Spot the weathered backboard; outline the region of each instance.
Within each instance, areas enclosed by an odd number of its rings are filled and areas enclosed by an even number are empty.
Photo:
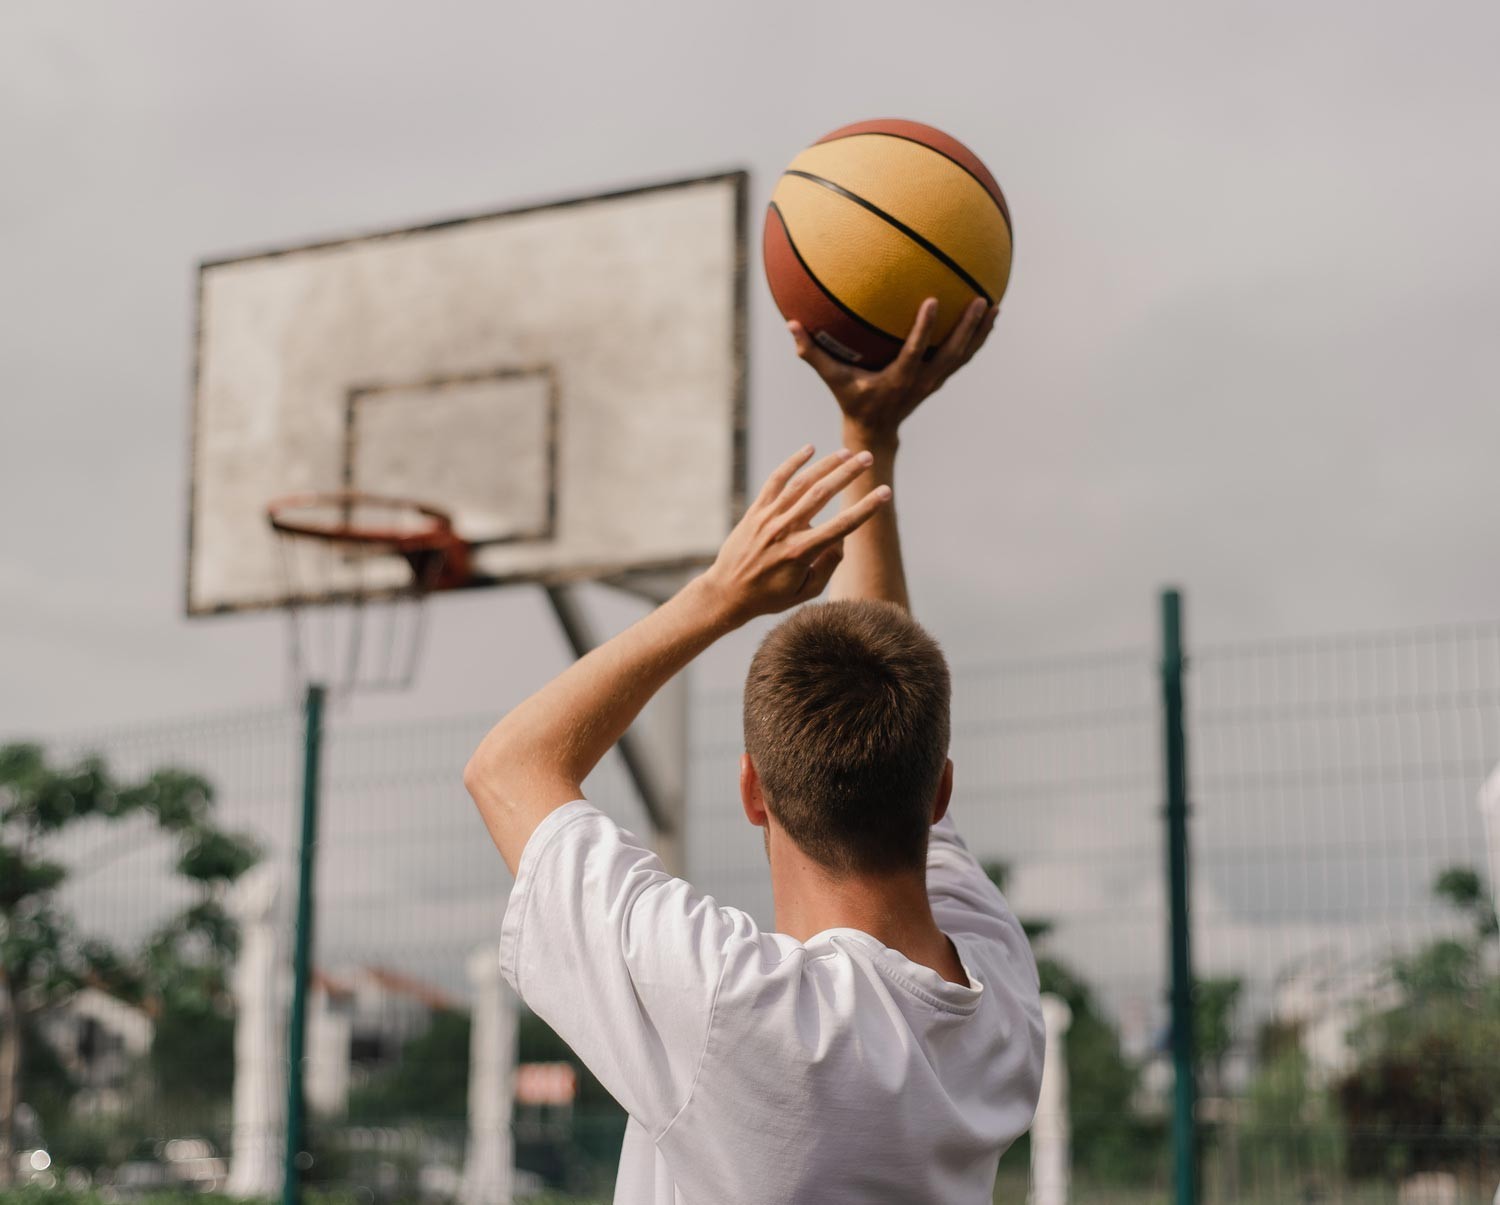
[[[707,564],[742,509],[744,492],[746,177],[733,173],[208,263],[200,267],[186,608],[193,615],[331,601],[404,589],[411,572],[398,557],[354,563],[312,592],[288,583],[280,540],[267,524],[266,505],[284,495],[347,489],[409,498],[446,509],[473,550],[476,585],[617,578]]]

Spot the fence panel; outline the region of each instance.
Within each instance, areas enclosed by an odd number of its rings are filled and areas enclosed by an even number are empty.
[[[1500,759],[1500,625],[1476,625],[1372,636],[1235,645],[1197,650],[1190,667],[1189,706],[1197,975],[1218,982],[1218,1016],[1199,1017],[1210,1029],[1200,1073],[1205,1095],[1205,1179],[1209,1199],[1269,1201],[1358,1192],[1360,1201],[1394,1201],[1399,1183],[1425,1173],[1430,1192],[1489,1205],[1500,1171],[1500,989],[1482,922],[1495,914],[1487,893],[1457,907],[1436,889],[1445,870],[1484,870],[1477,792]]]
[[[442,1196],[457,1188],[465,1138],[470,988],[465,969],[471,952],[496,943],[510,878],[461,785],[462,767],[491,722],[489,717],[384,725],[349,725],[334,712],[325,722],[308,1067],[312,1185],[361,1186],[382,1197],[414,1193]],[[43,1101],[40,1133],[58,1166],[75,1165],[110,1179],[148,1181],[163,1174],[165,1142],[207,1138],[222,1156],[230,1151],[233,1021],[226,993],[215,998],[221,1024],[186,1024],[152,997],[140,1008],[91,997],[59,1011],[48,1026],[67,1063],[50,1101]],[[57,765],[97,753],[123,782],[172,765],[203,775],[215,786],[215,823],[250,837],[281,879],[282,951],[289,960],[301,789],[302,717],[296,710],[279,708],[73,736],[49,742],[48,755]],[[177,842],[144,818],[82,824],[55,844],[54,854],[72,868],[60,902],[88,937],[108,941],[134,965],[144,965],[146,944],[161,926],[202,896],[201,890],[174,872]],[[515,1119],[520,1156],[552,1180],[586,1192],[609,1186],[624,1116],[587,1076],[574,1108],[522,1109]],[[644,817],[619,763],[611,755],[588,784],[595,804],[635,831],[646,831]],[[522,1057],[541,1059],[569,1056],[548,1030],[527,1017],[522,1024]],[[328,1058],[327,1042],[344,1042],[351,1059]]]
[[[1189,648],[1187,725],[1204,1200],[1215,1202],[1390,1201],[1414,1174],[1466,1205],[1488,1204],[1500,1168],[1500,995],[1475,792],[1500,760],[1500,623],[1362,637]],[[955,667],[953,817],[1032,930],[1046,988],[1068,999],[1074,1018],[1068,1040],[1074,1200],[1141,1204],[1168,1199],[1167,933],[1160,714],[1155,654],[1143,648],[1101,655]],[[315,933],[319,1017],[352,1054],[343,1083],[313,1067],[315,1183],[439,1197],[455,1189],[464,1147],[470,952],[495,940],[510,880],[461,788],[461,769],[489,718],[356,726],[333,713],[327,729]],[[91,996],[47,1020],[62,1070],[34,1065],[30,1081],[56,1161],[106,1171],[153,1162],[153,1141],[201,1137],[228,1151],[233,1017],[187,1029],[159,1004],[135,1013]],[[301,716],[278,708],[61,738],[48,745],[56,762],[99,751],[126,781],[170,764],[201,773],[216,785],[218,822],[251,834],[290,892],[300,793]],[[173,870],[177,846],[143,820],[85,824],[56,844],[72,875],[60,898],[85,931],[132,955],[196,894]],[[707,892],[773,923],[762,838],[739,810],[740,697],[732,693],[698,693],[692,708],[687,855],[692,878]],[[515,1120],[523,1183],[597,1197],[608,1192],[624,1116],[582,1070],[573,1106],[525,1106]],[[648,826],[621,767],[611,758],[588,786],[591,799],[638,833]],[[571,1054],[531,1018],[520,1028],[523,1060],[569,1059]],[[998,1200],[1025,1193],[1025,1143],[1004,1161]]]

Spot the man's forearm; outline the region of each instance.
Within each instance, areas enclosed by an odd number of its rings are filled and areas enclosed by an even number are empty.
[[[944,340],[934,346],[932,339],[938,312],[937,298],[929,297],[922,303],[898,356],[879,370],[863,370],[840,361],[819,346],[799,321],[788,323],[800,357],[812,365],[836,398],[844,417],[844,446],[875,453],[875,460],[849,488],[846,506],[871,486],[892,486],[898,429],[914,410],[977,353],[993,328],[999,310],[976,295]],[[890,601],[910,610],[894,507],[887,507],[845,542],[844,561],[831,581],[831,596],[838,599],[870,599]]]
[[[873,599],[891,601],[910,611],[894,501],[845,539],[843,559],[830,583],[830,598],[835,599]],[[896,435],[874,438],[854,424],[845,422],[843,443],[852,450],[869,450],[874,458],[872,464],[845,489],[842,505],[852,505],[878,485],[894,486],[894,468],[898,442]]]
[[[488,734],[466,766],[464,779],[502,856],[514,873],[528,838],[548,813],[580,796],[582,782],[629,727],[656,692],[710,644],[738,624],[704,578],[699,578],[637,623],[585,656],[507,715]]]

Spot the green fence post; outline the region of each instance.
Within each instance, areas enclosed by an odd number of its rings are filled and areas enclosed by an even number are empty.
[[[1177,589],[1166,589],[1161,594],[1161,662],[1165,764],[1167,844],[1170,911],[1170,985],[1171,1039],[1174,1074],[1172,1129],[1173,1167],[1176,1205],[1196,1205],[1198,1198],[1198,1149],[1196,1125],[1195,1045],[1188,878],[1189,868],[1186,742],[1184,719],[1184,667],[1181,594]]]
[[[287,1096],[283,1193],[283,1205],[299,1205],[301,1191],[299,1158],[306,1148],[304,1140],[304,1067],[307,993],[311,956],[314,888],[324,687],[314,682],[306,687],[303,784],[298,890],[293,968],[293,986],[288,1036]]]

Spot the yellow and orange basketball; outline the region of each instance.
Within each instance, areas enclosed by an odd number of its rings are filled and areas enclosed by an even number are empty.
[[[997,303],[1009,282],[1012,248],[1010,215],[999,185],[980,159],[954,138],[932,127],[900,119],[881,119],[840,127],[793,159],[777,184],[767,213],[764,234],[764,262],[771,291],[784,317],[798,320],[820,346],[846,362],[872,368],[884,367],[898,352],[924,298],[937,297],[939,305],[934,339],[946,337],[976,295]]]

